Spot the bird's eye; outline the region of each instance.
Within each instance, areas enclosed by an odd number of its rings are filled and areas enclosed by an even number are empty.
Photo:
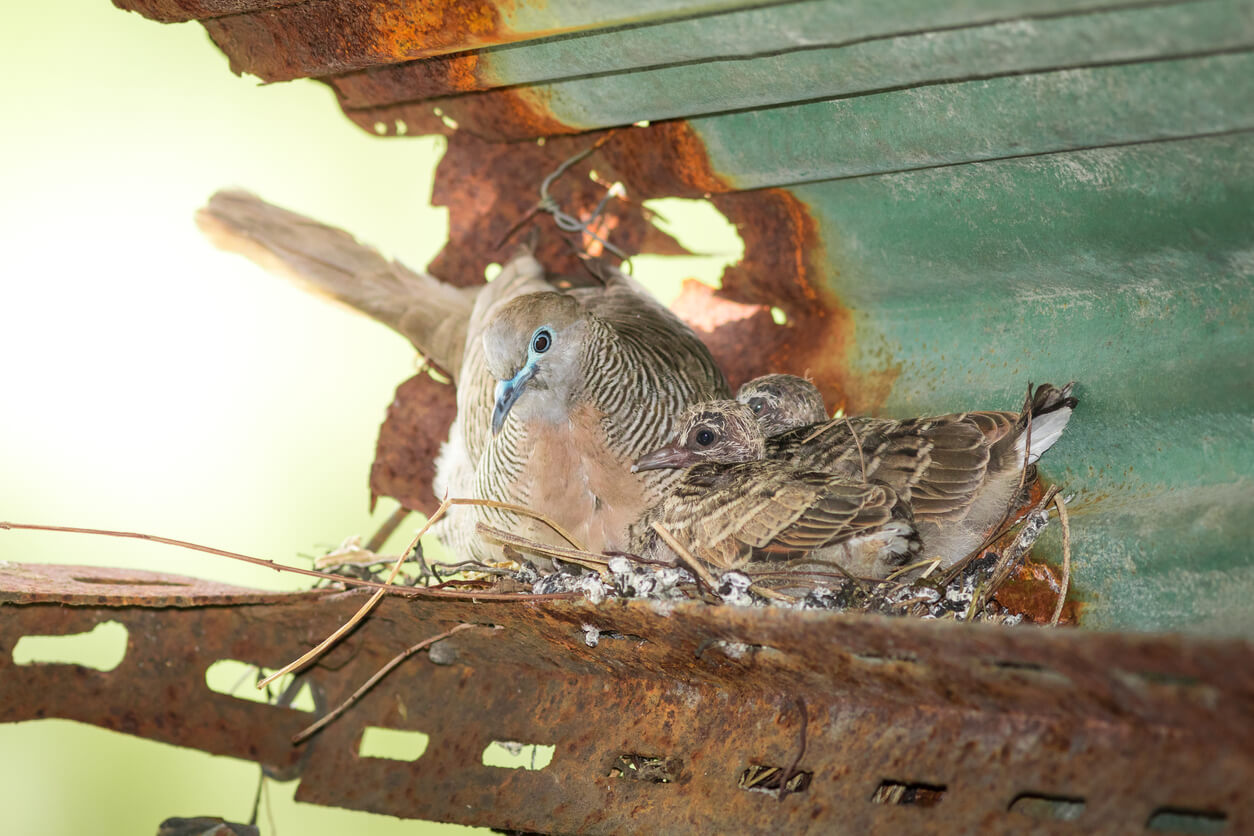
[[[532,349],[535,353],[540,354],[545,353],[551,347],[552,339],[550,333],[546,330],[540,330],[533,337]]]
[[[711,430],[703,428],[698,431],[695,435],[694,438],[697,444],[703,447],[709,446],[715,440],[715,435]]]
[[[763,398],[759,397],[753,397],[749,402],[750,407],[755,414],[761,413],[765,405]]]

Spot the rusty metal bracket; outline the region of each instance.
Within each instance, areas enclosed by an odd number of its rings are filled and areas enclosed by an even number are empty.
[[[307,745],[294,748],[289,738],[311,719],[305,712],[244,701],[208,690],[204,671],[221,658],[276,668],[325,634],[361,604],[361,592],[264,593],[180,577],[114,569],[9,564],[0,573],[0,722],[56,716],[261,763],[302,778],[298,800],[397,815],[532,831],[624,832],[1104,832],[1140,830],[1165,816],[1223,825],[1228,833],[1254,830],[1254,647],[1249,642],[1166,635],[1113,634],[834,615],[826,612],[683,605],[450,602],[386,599],[368,621],[307,674],[331,706],[341,701],[394,653],[462,622],[501,626],[501,630],[464,630],[442,642],[441,653],[409,660]],[[121,622],[129,632],[125,659],[109,673],[60,664],[15,665],[11,652],[20,636],[78,633],[105,621]],[[424,753],[412,762],[360,756],[357,749],[366,727],[421,731],[431,737]],[[552,762],[540,769],[485,766],[482,756],[495,740],[554,746]]]

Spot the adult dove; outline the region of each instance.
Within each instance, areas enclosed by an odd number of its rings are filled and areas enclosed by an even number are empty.
[[[660,497],[677,473],[631,473],[633,460],[664,441],[678,413],[690,403],[728,396],[727,384],[705,346],[690,329],[626,275],[610,268],[591,286],[561,291],[527,250],[512,258],[490,284],[458,288],[389,260],[346,233],[269,204],[243,191],[216,193],[196,220],[217,245],[243,254],[302,285],[371,316],[402,334],[430,361],[450,374],[457,387],[457,415],[438,459],[435,494],[523,504],[549,516],[591,550],[625,549],[629,524]],[[546,543],[564,543],[543,523],[492,508],[453,505],[435,533],[458,552],[483,560],[499,559],[501,551],[476,535],[475,523],[483,520]]]

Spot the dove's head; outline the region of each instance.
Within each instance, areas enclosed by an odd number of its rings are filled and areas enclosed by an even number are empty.
[[[588,317],[572,297],[558,293],[532,293],[511,300],[493,316],[483,335],[486,366],[497,382],[492,420],[492,433],[498,433],[512,410],[524,420],[547,420],[556,423],[567,418],[572,393],[583,384],[581,361],[587,349]]]
[[[680,415],[675,432],[669,444],[641,457],[631,469],[637,471],[672,468],[685,468],[706,462],[727,464],[760,460],[765,457],[765,437],[751,409],[735,401],[721,400],[692,405]]]
[[[770,437],[795,428],[826,421],[828,417],[821,395],[813,383],[801,377],[785,374],[770,374],[753,379],[741,386],[736,395],[737,401],[749,407],[755,415],[765,435]]]

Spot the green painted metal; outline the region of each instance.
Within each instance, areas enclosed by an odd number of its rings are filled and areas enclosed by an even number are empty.
[[[1254,5],[1247,0],[1211,0],[1036,19],[1022,16],[1006,22],[1005,13],[1039,11],[1044,3],[1007,3],[976,10],[929,3],[930,12],[910,19],[915,24],[926,21],[932,30],[895,37],[857,35],[888,30],[901,19],[881,19],[882,5],[857,9],[869,14],[851,27],[849,3],[835,15],[832,3],[803,4],[804,8],[760,10],[659,26],[637,32],[594,36],[604,44],[590,44],[588,38],[489,52],[481,63],[503,83],[533,82],[542,70],[531,63],[538,53],[558,53],[560,63],[550,64],[547,73],[576,74],[588,61],[578,61],[589,47],[651,66],[649,56],[629,44],[620,52],[621,41],[649,36],[668,46],[692,29],[692,53],[716,36],[749,53],[746,59],[708,61],[534,85],[529,92],[562,122],[584,129],[838,97],[946,81],[1204,54],[1254,48]],[[1004,21],[984,26],[969,25],[982,19],[1000,19]],[[962,28],[945,29],[960,21]]]
[[[1234,131],[1254,128],[1254,51],[1236,54],[1082,69],[913,88],[878,95],[694,119],[690,123],[705,142],[713,168],[740,189],[792,184],[989,159]]]
[[[1075,584],[1089,600],[1084,622],[1091,627],[1180,628],[1249,635],[1254,633],[1254,419],[1254,132],[1236,135],[1004,160],[802,186],[793,190],[819,220],[821,240],[830,258],[827,282],[855,315],[854,370],[897,375],[884,412],[903,415],[979,407],[1015,408],[1027,382],[1078,380],[1081,405],[1065,437],[1043,462],[1043,472],[1073,494]],[[1056,532],[1042,546],[1059,556]]]

